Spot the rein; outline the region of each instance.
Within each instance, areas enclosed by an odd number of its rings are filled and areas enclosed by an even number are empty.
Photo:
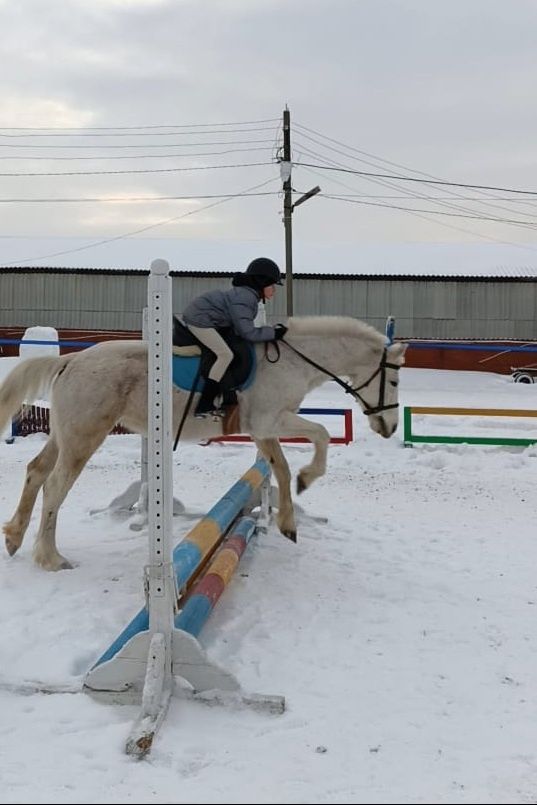
[[[367,416],[391,409],[399,407],[398,403],[387,405],[384,404],[385,389],[386,381],[386,368],[399,370],[399,365],[387,362],[387,347],[384,347],[380,363],[377,368],[365,382],[355,388],[339,378],[329,370],[317,363],[293,346],[286,339],[281,339],[281,343],[283,343],[303,360],[329,377],[339,385],[356,400],[360,402],[363,408],[363,413]],[[381,373],[378,404],[374,407],[370,407],[359,392],[368,386],[379,373]],[[275,342],[277,347],[279,342]]]

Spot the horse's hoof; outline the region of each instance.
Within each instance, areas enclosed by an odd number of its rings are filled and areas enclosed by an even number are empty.
[[[297,478],[296,486],[297,494],[301,494],[303,492],[307,489],[307,486],[302,477],[302,476],[298,475]]]
[[[293,530],[293,531],[289,530],[285,530],[281,532],[285,537],[291,541],[296,544],[297,542],[297,532]]]
[[[20,546],[14,543],[8,538],[6,536],[5,543],[6,549],[10,557],[11,556],[12,556],[16,553]]]
[[[63,570],[71,570],[77,566],[71,563],[64,557],[60,555],[55,556],[53,559],[44,559],[37,554],[34,553],[34,561],[39,567],[48,572],[57,572]]]

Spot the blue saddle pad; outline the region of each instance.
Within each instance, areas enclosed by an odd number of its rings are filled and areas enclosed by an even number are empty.
[[[200,361],[200,356],[190,356],[186,357],[174,355],[172,365],[172,376],[173,384],[179,388],[188,391],[192,390],[198,372]],[[252,384],[255,378],[256,370],[256,355],[254,345],[250,345],[249,349],[250,355],[250,368],[245,380],[241,384],[236,387],[240,390],[245,390]],[[196,391],[201,392],[205,381],[200,377],[197,382]]]

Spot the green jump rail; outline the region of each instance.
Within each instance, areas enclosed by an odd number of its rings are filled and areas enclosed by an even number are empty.
[[[513,417],[537,418],[537,410],[517,409],[471,408],[432,407],[414,406],[404,406],[404,433],[403,438],[404,446],[411,446],[416,443],[459,444],[463,443],[481,445],[520,446],[525,447],[537,444],[537,439],[492,437],[443,436],[437,435],[432,436],[412,434],[412,414],[470,416]]]

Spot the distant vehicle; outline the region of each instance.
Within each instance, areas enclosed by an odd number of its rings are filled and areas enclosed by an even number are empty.
[[[513,381],[517,383],[522,383],[531,384],[537,381],[537,367],[511,367],[511,373]]]

